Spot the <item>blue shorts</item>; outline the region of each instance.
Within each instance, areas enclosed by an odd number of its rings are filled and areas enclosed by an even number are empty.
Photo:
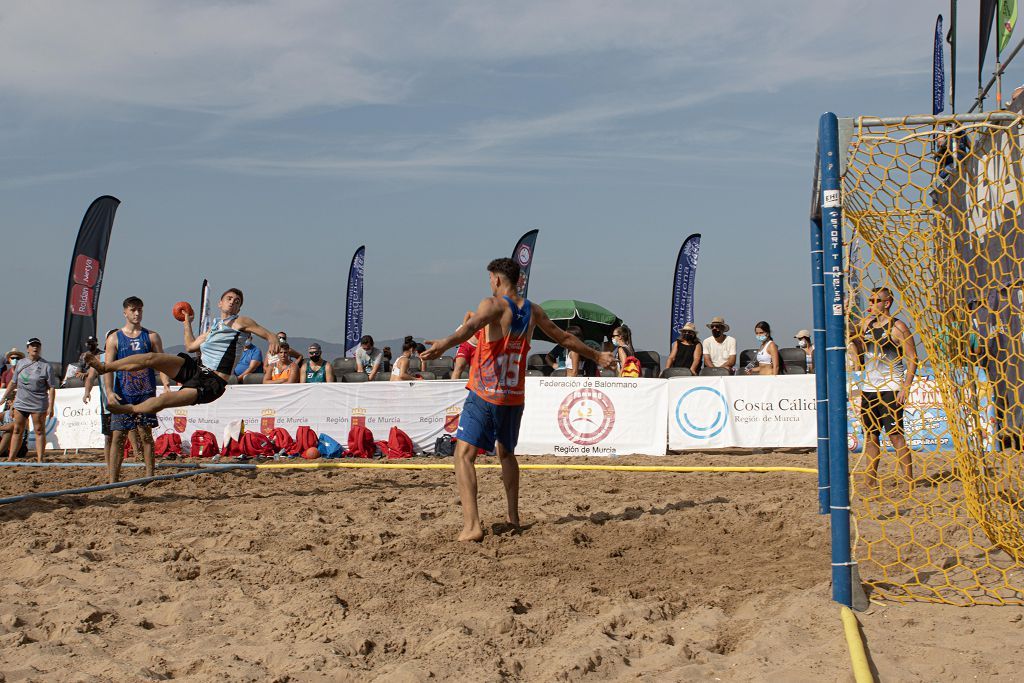
[[[143,414],[128,413],[124,414],[110,414],[110,431],[130,431],[138,427],[147,427],[154,428],[158,426],[158,420],[156,414]]]
[[[518,439],[521,421],[524,409],[524,405],[504,406],[489,403],[470,391],[464,404],[455,438],[466,442],[486,451],[494,450],[496,441],[510,452],[514,452]]]

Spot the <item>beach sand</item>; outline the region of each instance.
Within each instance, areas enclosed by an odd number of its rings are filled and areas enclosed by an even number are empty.
[[[829,601],[828,522],[816,513],[816,477],[806,474],[666,474],[546,471],[523,473],[521,534],[503,528],[503,495],[498,470],[480,471],[481,504],[487,535],[482,544],[456,544],[461,515],[451,471],[337,470],[210,474],[127,489],[0,506],[0,669],[2,681],[263,681],[590,680],[853,681],[837,605]],[[885,604],[859,615],[872,661],[884,681],[1018,680],[1024,665],[1024,608]],[[685,455],[662,458],[527,458],[524,462],[623,464],[814,465],[812,455],[776,453],[740,456]],[[102,483],[103,470],[0,468],[0,496]]]

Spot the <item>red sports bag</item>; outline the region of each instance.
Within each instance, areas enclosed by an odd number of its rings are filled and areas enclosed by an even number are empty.
[[[348,443],[345,455],[351,457],[372,458],[376,451],[376,445],[374,441],[372,432],[364,426],[353,426],[350,430],[348,437]]]
[[[277,427],[270,433],[270,438],[277,450],[283,450],[287,452],[291,451],[295,442],[294,440],[286,429],[282,427]]]
[[[217,440],[214,434],[205,430],[198,430],[192,434],[190,453],[191,457],[213,457],[219,455],[220,451]]]
[[[156,438],[154,446],[154,454],[160,457],[166,457],[169,455],[181,456],[183,452],[182,449],[182,441],[179,433],[172,432],[162,434]]]
[[[287,452],[291,455],[302,455],[310,448],[316,448],[318,443],[318,436],[308,425],[302,425],[298,427],[293,445]]]
[[[394,425],[390,430],[388,442],[380,441],[375,444],[388,459],[408,458],[413,457],[413,444],[410,437],[402,430]]]

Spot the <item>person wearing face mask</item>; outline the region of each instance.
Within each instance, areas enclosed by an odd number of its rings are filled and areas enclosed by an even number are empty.
[[[703,352],[702,345],[698,342],[696,328],[692,322],[687,322],[680,330],[680,335],[673,343],[666,365],[666,369],[675,367],[689,369],[693,375],[698,375],[702,364]]]
[[[730,328],[722,316],[717,316],[706,325],[713,335],[703,340],[703,362],[705,367],[712,368],[724,368],[732,375],[736,361],[736,339],[726,334]]]
[[[250,333],[244,340],[242,352],[234,368],[234,372],[240,384],[248,376],[254,373],[261,373],[264,371],[263,366],[263,352],[252,342],[252,336]]]
[[[302,358],[301,354],[288,346],[287,355],[296,362],[301,362]],[[282,346],[288,345],[288,338],[285,331],[278,331],[277,336],[278,344]],[[279,359],[276,353],[267,356],[266,361],[266,366],[276,365]]]
[[[333,368],[330,364],[323,360],[321,346],[317,343],[312,343],[308,349],[308,359],[302,362],[300,372],[300,383],[316,383],[335,382],[335,378]]]
[[[793,336],[797,341],[797,347],[802,349],[806,355],[806,369],[809,374],[814,373],[813,355],[814,347],[812,342],[811,333],[805,329],[801,329]]]
[[[779,375],[781,371],[781,361],[777,345],[772,338],[770,326],[766,321],[760,321],[755,326],[755,337],[759,344],[756,355],[755,366],[744,369],[747,375]]]

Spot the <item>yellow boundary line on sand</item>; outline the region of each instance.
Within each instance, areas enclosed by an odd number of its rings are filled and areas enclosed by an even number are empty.
[[[780,466],[721,467],[699,466],[629,466],[553,464],[538,464],[520,463],[519,468],[523,470],[566,470],[591,471],[654,472],[690,473],[704,472],[709,473],[735,472],[746,473],[790,472],[812,474],[817,474],[817,469],[811,468]],[[401,469],[424,470],[453,470],[455,465],[448,463],[399,463],[349,462],[331,462],[327,463],[262,463],[256,465],[257,470],[270,469]],[[500,469],[500,464],[476,464],[477,469]]]
[[[858,621],[852,610],[845,606],[841,606],[840,614],[850,655],[853,672],[856,683],[874,683],[874,679],[869,666],[864,644],[860,635]]]

